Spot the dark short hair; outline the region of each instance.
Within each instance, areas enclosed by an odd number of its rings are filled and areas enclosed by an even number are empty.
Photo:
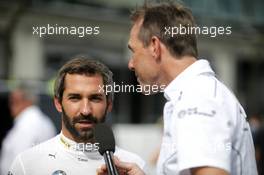
[[[67,74],[77,74],[91,76],[98,74],[102,76],[104,86],[109,85],[113,86],[113,74],[109,69],[109,68],[102,63],[96,60],[90,59],[84,56],[77,56],[72,59],[64,64],[59,71],[55,81],[54,91],[54,95],[61,103],[62,101],[63,93],[65,89],[65,78]],[[110,92],[106,94],[107,98],[107,100],[113,101],[114,96],[114,92]]]
[[[165,27],[179,27],[180,25],[184,27],[194,27],[195,25],[194,17],[189,9],[178,3],[167,2],[163,3],[151,4],[146,2],[142,7],[137,8],[133,11],[131,15],[131,19],[134,24],[143,18],[143,22],[139,32],[138,38],[142,41],[145,47],[149,45],[152,37],[154,36],[158,37],[161,41],[168,49],[172,55],[177,56],[183,56],[187,55],[196,57],[198,56],[196,36],[195,34],[177,34],[172,37],[165,34]]]

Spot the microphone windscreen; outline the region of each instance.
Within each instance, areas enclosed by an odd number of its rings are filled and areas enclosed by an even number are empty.
[[[114,154],[115,150],[115,140],[112,129],[107,125],[103,123],[98,123],[100,124],[96,124],[94,128],[94,134],[95,142],[99,143],[99,152],[102,156],[106,151],[112,151]]]

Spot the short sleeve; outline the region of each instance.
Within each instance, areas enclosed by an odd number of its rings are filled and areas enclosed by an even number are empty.
[[[23,165],[20,154],[14,159],[14,160],[10,168],[9,167],[8,175],[25,175],[25,171]]]
[[[187,101],[183,101],[175,106],[173,113],[172,135],[174,143],[177,149],[178,161],[179,168],[180,172],[185,172],[182,170],[187,170],[191,168],[204,166],[208,166],[220,168],[230,172],[231,152],[232,149],[230,119],[231,117],[226,113],[224,108],[216,101],[213,99],[196,98],[199,100]]]

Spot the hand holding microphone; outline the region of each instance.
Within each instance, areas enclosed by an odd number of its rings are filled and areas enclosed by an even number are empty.
[[[114,164],[115,164],[118,171],[119,175],[145,175],[145,173],[137,166],[138,165],[134,163],[124,162],[120,161],[117,157],[114,156],[113,161],[114,159]],[[107,173],[107,169],[106,165],[102,165],[101,167],[97,169],[97,175],[108,175]]]

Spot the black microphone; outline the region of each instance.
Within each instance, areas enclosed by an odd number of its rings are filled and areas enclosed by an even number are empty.
[[[108,175],[118,175],[118,173],[113,161],[113,154],[115,151],[115,141],[113,133],[110,127],[105,124],[101,123],[99,124],[97,124],[94,128],[94,132],[95,142],[99,143],[99,153],[103,156],[107,167],[108,173]]]

